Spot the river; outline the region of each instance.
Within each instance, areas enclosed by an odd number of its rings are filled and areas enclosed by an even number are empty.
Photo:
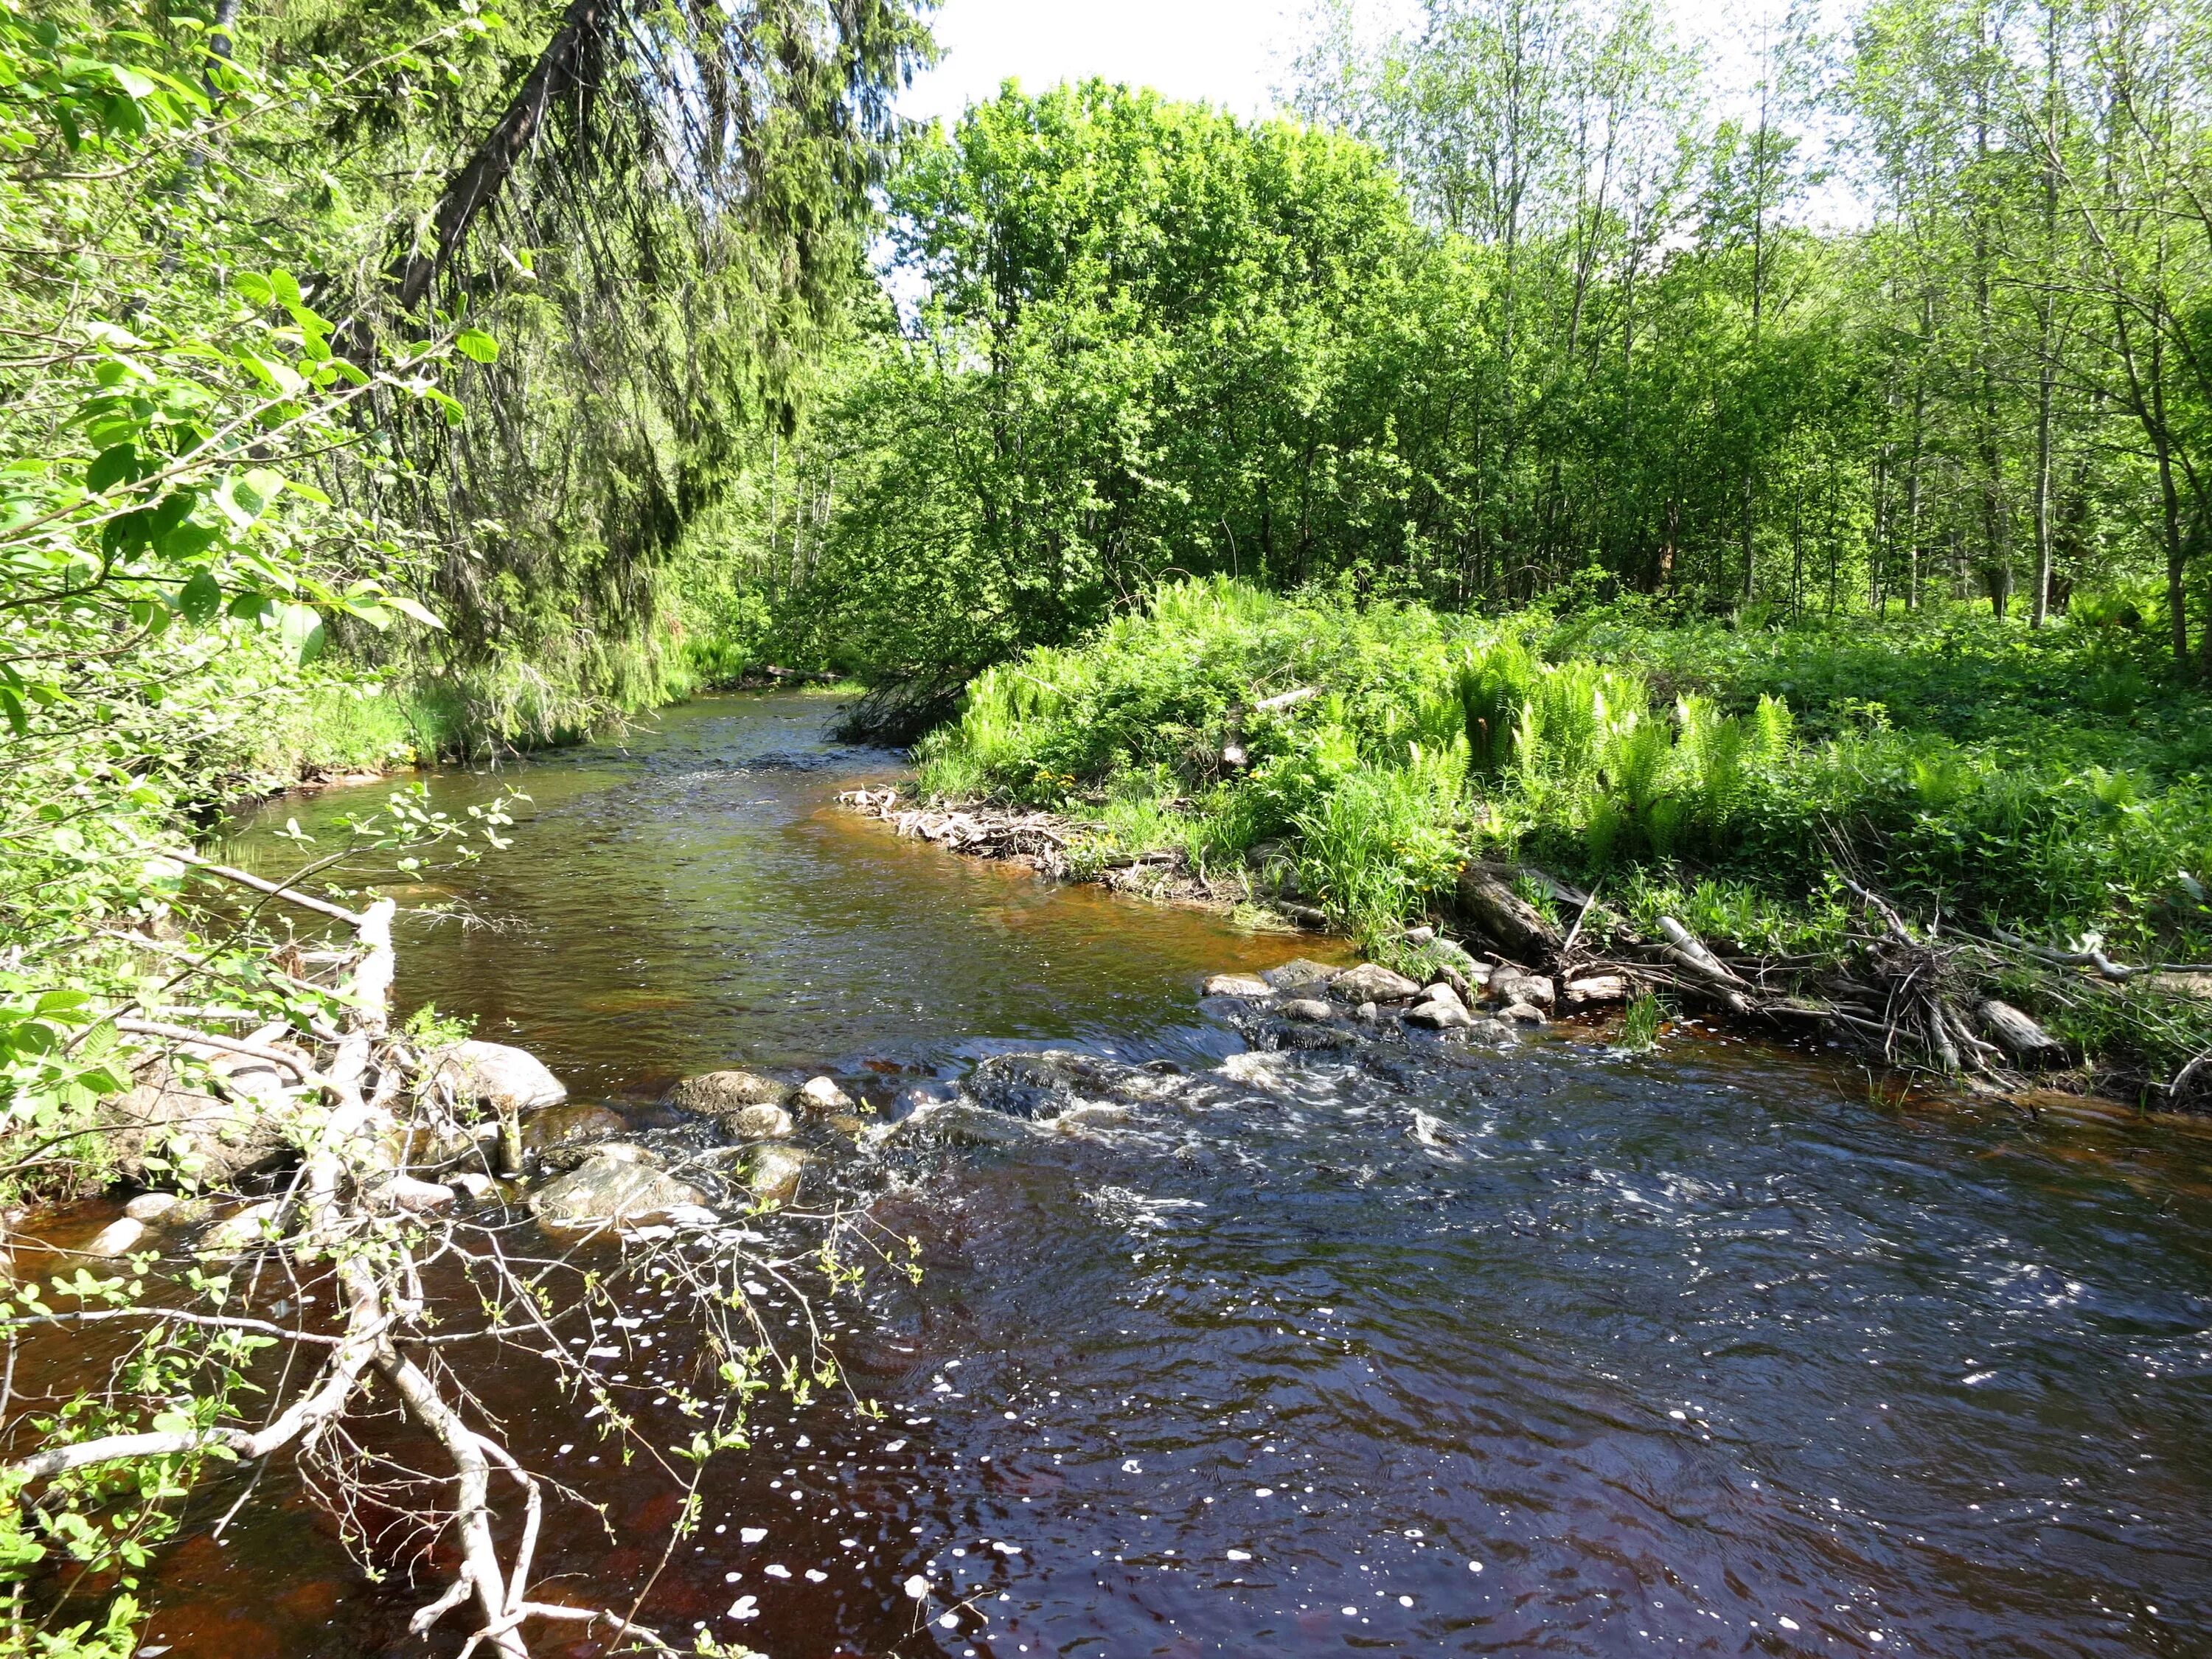
[[[732,1063],[830,1071],[891,1112],[900,1090],[954,1084],[988,1056],[1061,1047],[1139,1069],[1125,1120],[1001,1148],[894,1142],[823,1177],[923,1250],[919,1287],[881,1274],[836,1316],[854,1383],[890,1408],[873,1422],[838,1404],[763,1405],[753,1447],[709,1466],[702,1530],[665,1560],[646,1619],[790,1659],[865,1656],[1538,1654],[2207,1655],[2212,1642],[2212,1139],[2193,1128],[1885,1097],[1845,1065],[1692,1031],[1638,1058],[1565,1027],[1504,1048],[1417,1042],[1314,1054],[1255,1054],[1198,981],[1314,946],[945,854],[836,806],[836,792],[896,775],[894,757],[830,744],[822,698],[737,696],[675,708],[622,742],[431,787],[447,810],[526,788],[511,849],[410,899],[457,898],[481,923],[412,919],[403,929],[401,990],[544,1057],[580,1100],[611,1102],[647,1129],[672,1079]],[[404,1633],[424,1589],[362,1577],[315,1506],[276,1474],[218,1486],[154,1571],[149,1652],[181,1659],[338,1659],[454,1650]],[[562,1505],[540,1556],[568,1598],[622,1605],[659,1564],[676,1496],[666,1476],[606,1456],[581,1412],[510,1370],[483,1382],[517,1451],[596,1505]],[[268,807],[242,827],[233,854],[279,868],[285,819],[321,836],[376,793],[342,790]],[[659,1313],[634,1385],[650,1433],[653,1376],[684,1352],[682,1318]],[[219,1542],[208,1524],[246,1496]]]

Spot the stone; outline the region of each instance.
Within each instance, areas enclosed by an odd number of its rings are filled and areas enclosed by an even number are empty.
[[[284,1206],[282,1200],[270,1200],[246,1206],[215,1224],[200,1239],[199,1252],[210,1256],[230,1256],[241,1254],[270,1240],[279,1229]]]
[[[1261,978],[1275,991],[1300,991],[1322,986],[1336,976],[1340,969],[1304,958],[1297,958],[1265,972]]]
[[[550,1227],[592,1229],[658,1220],[681,1205],[704,1205],[705,1195],[696,1188],[641,1164],[595,1158],[538,1190],[530,1199],[530,1208],[542,1224]]]
[[[808,1153],[799,1148],[773,1144],[762,1146],[748,1162],[746,1170],[746,1185],[752,1196],[759,1202],[781,1204],[791,1202],[798,1194],[805,1167],[811,1160]]]
[[[453,1186],[400,1175],[384,1183],[380,1190],[383,1197],[397,1209],[410,1213],[425,1213],[452,1206],[457,1200]]]
[[[137,1085],[102,1110],[103,1126],[120,1172],[133,1178],[183,1179],[212,1187],[228,1186],[244,1175],[275,1167],[289,1156],[291,1148],[279,1130],[279,1118],[244,1096],[226,1097],[181,1085],[159,1063],[141,1073]]]
[[[1429,945],[1436,939],[1437,934],[1434,927],[1422,926],[1407,929],[1403,936],[1408,944],[1418,946]]]
[[[445,1082],[452,1088],[457,1102],[488,1105],[499,1111],[519,1111],[559,1105],[568,1097],[565,1086],[534,1056],[517,1047],[470,1040],[442,1052],[433,1072],[434,1080]]]
[[[1420,983],[1378,963],[1365,963],[1336,975],[1329,983],[1330,992],[1342,1000],[1355,1003],[1367,1001],[1389,1003],[1410,1001],[1420,994]]]
[[[606,1141],[626,1133],[630,1127],[623,1117],[602,1105],[555,1106],[538,1112],[522,1127],[522,1143],[525,1152],[542,1155],[593,1142]]]
[[[1337,1017],[1337,1011],[1330,1003],[1316,999],[1298,998],[1285,1001],[1276,1011],[1284,1018],[1300,1023],[1316,1024],[1331,1022]]]
[[[684,1079],[672,1086],[664,1097],[664,1103],[702,1115],[723,1115],[754,1104],[786,1105],[798,1091],[788,1083],[744,1069],[726,1069]]]
[[[957,1145],[1003,1146],[1022,1144],[1034,1138],[1038,1132],[1026,1120],[1012,1117],[968,1102],[957,1102],[932,1108],[916,1115],[926,1131],[945,1141]]]
[[[105,1227],[84,1249],[84,1255],[97,1257],[110,1258],[125,1255],[139,1245],[149,1230],[145,1222],[126,1216]]]
[[[1467,1012],[1467,1005],[1460,991],[1448,981],[1439,981],[1424,988],[1419,1000],[1423,1005],[1443,1004]]]
[[[622,1163],[638,1164],[656,1168],[662,1167],[665,1163],[659,1153],[648,1147],[633,1142],[616,1141],[598,1144],[591,1149],[593,1156],[608,1158]]]
[[[725,1133],[739,1140],[771,1139],[787,1138],[793,1133],[795,1126],[792,1115],[781,1106],[759,1103],[724,1115],[720,1121]]]
[[[148,1192],[135,1196],[125,1205],[124,1213],[127,1218],[144,1223],[160,1222],[184,1202],[179,1194],[168,1192]]]
[[[719,1212],[705,1206],[678,1205],[668,1210],[666,1219],[672,1226],[695,1229],[713,1227],[720,1224],[722,1218]]]
[[[1601,975],[1574,980],[1566,986],[1566,1000],[1570,1006],[1590,1006],[1630,1000],[1633,988],[1626,975]]]
[[[1404,1018],[1407,1024],[1434,1030],[1473,1029],[1478,1022],[1455,999],[1451,1001],[1433,1001],[1426,1002],[1407,1012]]]
[[[1557,1004],[1557,988],[1551,978],[1501,969],[1492,977],[1488,989],[1492,999],[1504,1005],[1527,1004],[1548,1012]]]
[[[1204,994],[1210,996],[1224,996],[1249,999],[1263,999],[1274,995],[1274,988],[1265,980],[1256,975],[1242,974],[1216,974],[1205,981]]]
[[[475,1171],[460,1171],[447,1176],[447,1182],[471,1200],[481,1202],[491,1197],[496,1190],[496,1184],[489,1175]]]
[[[1536,1025],[1546,1024],[1547,1018],[1543,1010],[1526,1002],[1516,1001],[1508,1005],[1500,1011],[1503,1018],[1517,1024]]]
[[[1371,1000],[1360,1003],[1354,1012],[1356,1018],[1364,1022],[1371,1023],[1379,1019],[1381,1015],[1380,1005]]]
[[[817,1115],[851,1112],[856,1103],[831,1079],[823,1075],[810,1079],[799,1090],[799,1097],[806,1111]]]

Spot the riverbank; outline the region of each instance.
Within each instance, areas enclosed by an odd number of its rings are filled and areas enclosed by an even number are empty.
[[[1037,652],[979,678],[962,714],[917,750],[926,804],[1057,813],[1087,828],[1060,856],[1071,865],[1171,859],[1194,884],[1285,892],[1387,955],[1409,927],[1459,918],[1470,865],[1505,867],[1510,896],[1562,945],[1647,963],[1678,997],[1822,1026],[1896,1064],[1946,1073],[2035,1072],[2153,1107],[2212,1103],[2212,908],[2198,873],[2212,866],[2212,808],[2201,778],[2209,705],[2200,691],[2154,681],[2141,642],[2081,628],[2033,636],[1964,615],[1832,631],[1670,628],[1634,613],[1477,620],[1407,607],[1293,603],[1218,580],[1170,588],[1079,650]]]

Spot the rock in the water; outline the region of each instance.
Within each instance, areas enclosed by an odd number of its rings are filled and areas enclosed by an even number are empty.
[[[1340,974],[1330,982],[1329,990],[1340,1000],[1355,1004],[1364,1002],[1389,1003],[1411,1001],[1420,994],[1420,983],[1378,963],[1366,963]]]
[[[126,1216],[106,1226],[86,1247],[83,1253],[90,1256],[109,1258],[125,1255],[138,1246],[149,1231],[146,1223]]]
[[[697,1189],[645,1165],[595,1158],[532,1194],[529,1206],[543,1224],[562,1228],[596,1228],[661,1219],[678,1205],[703,1205],[705,1196]]]
[[[1440,981],[1424,988],[1419,1000],[1422,1005],[1442,1004],[1458,1008],[1462,1012],[1467,1012],[1467,1005],[1460,991],[1449,981]]]
[[[425,1213],[450,1206],[457,1200],[453,1187],[402,1175],[392,1177],[381,1188],[382,1194],[396,1209],[412,1213]]]
[[[1492,998],[1504,1005],[1526,1004],[1547,1012],[1557,1005],[1557,993],[1554,982],[1548,977],[1500,969],[1492,978],[1488,988]]]
[[[815,1115],[848,1113],[854,1109],[855,1103],[833,1079],[825,1076],[819,1076],[808,1080],[799,1091],[799,1097],[805,1109]]]
[[[944,1140],[958,1145],[1005,1146],[1030,1141],[1039,1133],[1027,1121],[1012,1117],[965,1101],[934,1107],[917,1115],[925,1131]]]
[[[1337,1009],[1329,1003],[1317,999],[1298,998],[1285,1001],[1275,1012],[1284,1018],[1296,1022],[1312,1024],[1330,1022],[1337,1017]]]
[[[198,1246],[201,1254],[216,1256],[238,1255],[273,1238],[280,1224],[284,1205],[281,1200],[271,1200],[246,1206],[216,1224],[203,1237]]]
[[[433,1075],[452,1086],[456,1099],[466,1103],[482,1103],[502,1111],[526,1110],[557,1105],[567,1099],[567,1088],[534,1056],[520,1048],[470,1040],[441,1053]]]
[[[1048,1115],[1081,1100],[1111,1099],[1134,1102],[1157,1100],[1173,1091],[1176,1079],[1118,1061],[1063,1050],[1049,1050],[1040,1054],[994,1055],[979,1064],[967,1078],[962,1092],[969,1099],[994,1112],[1024,1119]]]
[[[125,1206],[125,1215],[131,1219],[149,1224],[161,1221],[184,1202],[179,1194],[168,1192],[149,1192],[136,1195]]]
[[[1546,1024],[1547,1017],[1542,1009],[1523,1001],[1516,1001],[1507,1005],[1499,1012],[1503,1018],[1517,1024],[1538,1025]]]
[[[1425,1002],[1405,1014],[1407,1024],[1435,1030],[1474,1029],[1477,1021],[1455,998],[1450,1001],[1435,1000]]]
[[[675,1085],[664,1097],[664,1103],[702,1115],[724,1115],[752,1105],[786,1105],[798,1092],[792,1085],[754,1072],[739,1069],[728,1069],[686,1079]]]
[[[138,1085],[104,1109],[108,1143],[123,1173],[137,1177],[155,1170],[162,1179],[185,1178],[210,1186],[226,1186],[243,1175],[280,1164],[290,1152],[274,1116],[252,1098],[223,1097],[181,1085],[159,1064],[141,1072]]]
[[[746,1185],[752,1195],[762,1202],[788,1203],[796,1197],[810,1156],[803,1150],[787,1146],[763,1145],[747,1162]]]
[[[721,1128],[733,1139],[744,1140],[786,1139],[794,1132],[795,1124],[791,1114],[781,1106],[762,1103],[748,1106],[721,1117]]]
[[[605,1141],[627,1133],[630,1126],[621,1115],[603,1106],[582,1105],[552,1107],[535,1114],[523,1127],[523,1147],[528,1152],[544,1155],[595,1142]]]
[[[1566,1000],[1570,1006],[1589,1006],[1629,1000],[1633,988],[1626,975],[1601,975],[1585,977],[1571,981],[1566,988]]]
[[[1374,1022],[1381,1018],[1381,1006],[1373,1000],[1361,1002],[1355,1010],[1355,1017],[1364,1022]]]
[[[704,1228],[720,1225],[721,1216],[714,1210],[703,1206],[678,1205],[667,1212],[667,1220],[673,1226],[689,1228]]]
[[[1340,969],[1304,958],[1297,958],[1265,972],[1261,976],[1265,982],[1275,991],[1300,991],[1324,985],[1335,977]]]
[[[1225,996],[1249,999],[1261,999],[1272,996],[1275,990],[1267,981],[1255,975],[1241,974],[1218,974],[1209,978],[1205,984],[1205,994],[1211,996]]]
[[[481,1201],[491,1196],[496,1189],[495,1183],[487,1174],[473,1171],[460,1171],[447,1176],[449,1184],[474,1201]]]

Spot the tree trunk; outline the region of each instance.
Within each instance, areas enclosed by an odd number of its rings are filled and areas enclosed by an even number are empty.
[[[514,170],[532,147],[554,101],[580,93],[588,97],[595,90],[591,72],[603,30],[610,24],[619,0],[572,0],[562,20],[513,101],[465,165],[448,181],[433,216],[431,245],[412,249],[397,272],[398,299],[403,310],[416,311],[465,238],[476,216],[496,199]]]

